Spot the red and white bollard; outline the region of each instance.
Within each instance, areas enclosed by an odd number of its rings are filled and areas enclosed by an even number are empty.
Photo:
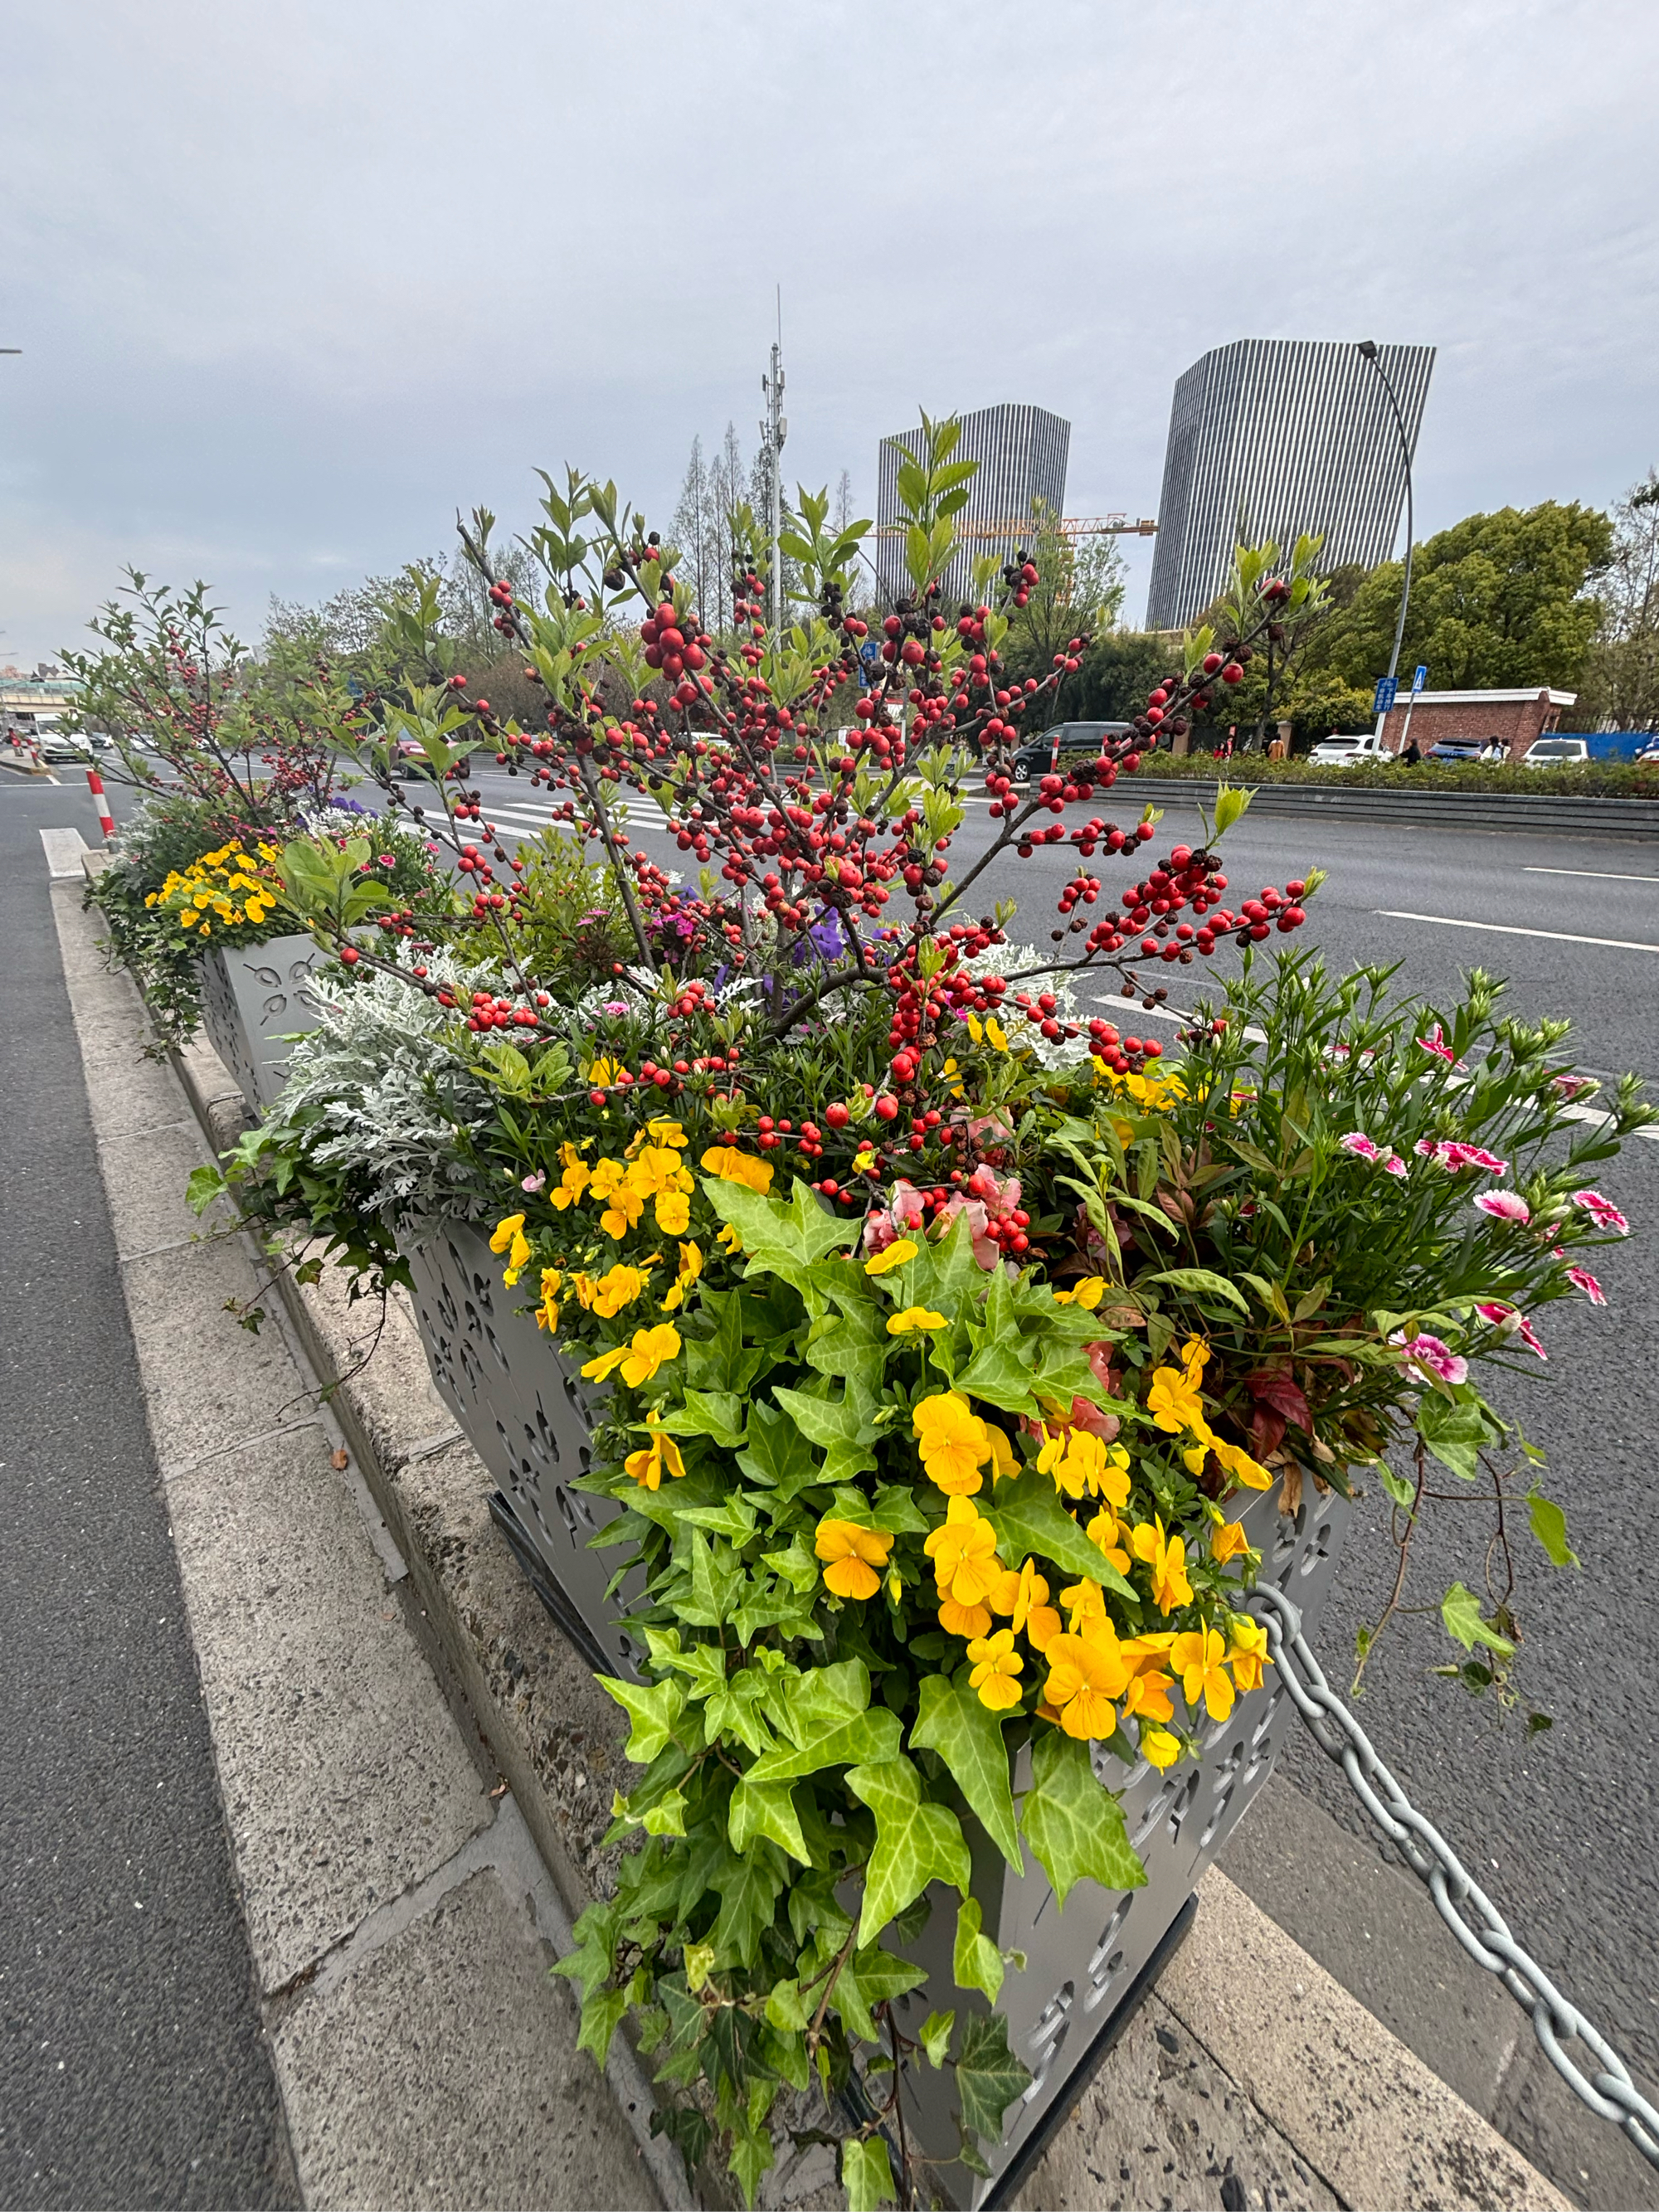
[[[103,836],[106,841],[114,835],[115,826],[100,776],[95,768],[89,768],[86,770],[89,788],[94,799],[100,821]]]

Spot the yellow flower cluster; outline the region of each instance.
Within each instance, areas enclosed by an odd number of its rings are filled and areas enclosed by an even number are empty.
[[[1008,1438],[1000,1428],[974,1413],[967,1400],[956,1392],[935,1394],[921,1401],[914,1409],[913,1421],[923,1467],[932,1482],[948,1497],[972,1495],[982,1487],[984,1466],[990,1464],[994,1480],[1017,1474],[1018,1468]]]
[[[1201,1473],[1207,1455],[1212,1455],[1226,1472],[1250,1488],[1265,1489],[1272,1486],[1272,1474],[1243,1449],[1215,1436],[1204,1413],[1199,1387],[1209,1349],[1195,1338],[1183,1346],[1182,1368],[1162,1366],[1154,1370],[1145,1405],[1158,1427],[1170,1435],[1188,1435],[1194,1441],[1182,1449],[1182,1457],[1194,1475]]]
[[[234,841],[201,859],[182,872],[171,872],[160,890],[147,896],[146,907],[161,906],[174,915],[180,927],[205,939],[216,933],[246,923],[262,924],[276,910],[279,898],[271,878],[258,872],[262,864],[268,871],[279,857],[279,848],[262,842],[252,854]]]

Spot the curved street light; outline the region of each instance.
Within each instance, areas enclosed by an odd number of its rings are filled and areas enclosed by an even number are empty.
[[[1396,395],[1381,362],[1379,348],[1375,341],[1368,339],[1358,343],[1357,350],[1376,373],[1387,398],[1398,432],[1405,471],[1407,534],[1401,601],[1388,672],[1390,682],[1396,678],[1411,586],[1414,527],[1411,451]],[[1377,719],[1379,737],[1386,720],[1386,712]]]

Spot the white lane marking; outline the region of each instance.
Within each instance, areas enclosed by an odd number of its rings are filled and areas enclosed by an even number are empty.
[[[1589,945],[1610,949],[1626,949],[1659,954],[1659,945],[1637,941],[1608,939],[1601,937],[1439,916],[1399,910],[1378,909],[1373,911],[1382,918],[1406,919],[1425,923]]]
[[[1659,883],[1659,875],[1637,874],[1616,872],[1577,870],[1529,865],[1523,866],[1523,872],[1538,872],[1559,876],[1609,880]]]

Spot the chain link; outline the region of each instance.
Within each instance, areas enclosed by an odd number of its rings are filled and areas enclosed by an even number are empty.
[[[1495,1977],[1530,2016],[1539,2043],[1559,2075],[1586,2106],[1620,2129],[1648,2163],[1659,2168],[1659,2110],[1638,2093],[1621,2057],[1513,1937],[1504,1919],[1432,1824],[1414,1808],[1351,1712],[1332,1691],[1301,1631],[1300,1610],[1281,1591],[1263,1583],[1249,1601],[1267,1633],[1270,1652],[1289,1696],[1320,1747],[1342,1770],[1375,1825],[1399,1850],[1428,1889],[1441,1916],[1471,1958]],[[1588,2074],[1564,2046],[1575,2039],[1592,2055],[1601,2070]]]

